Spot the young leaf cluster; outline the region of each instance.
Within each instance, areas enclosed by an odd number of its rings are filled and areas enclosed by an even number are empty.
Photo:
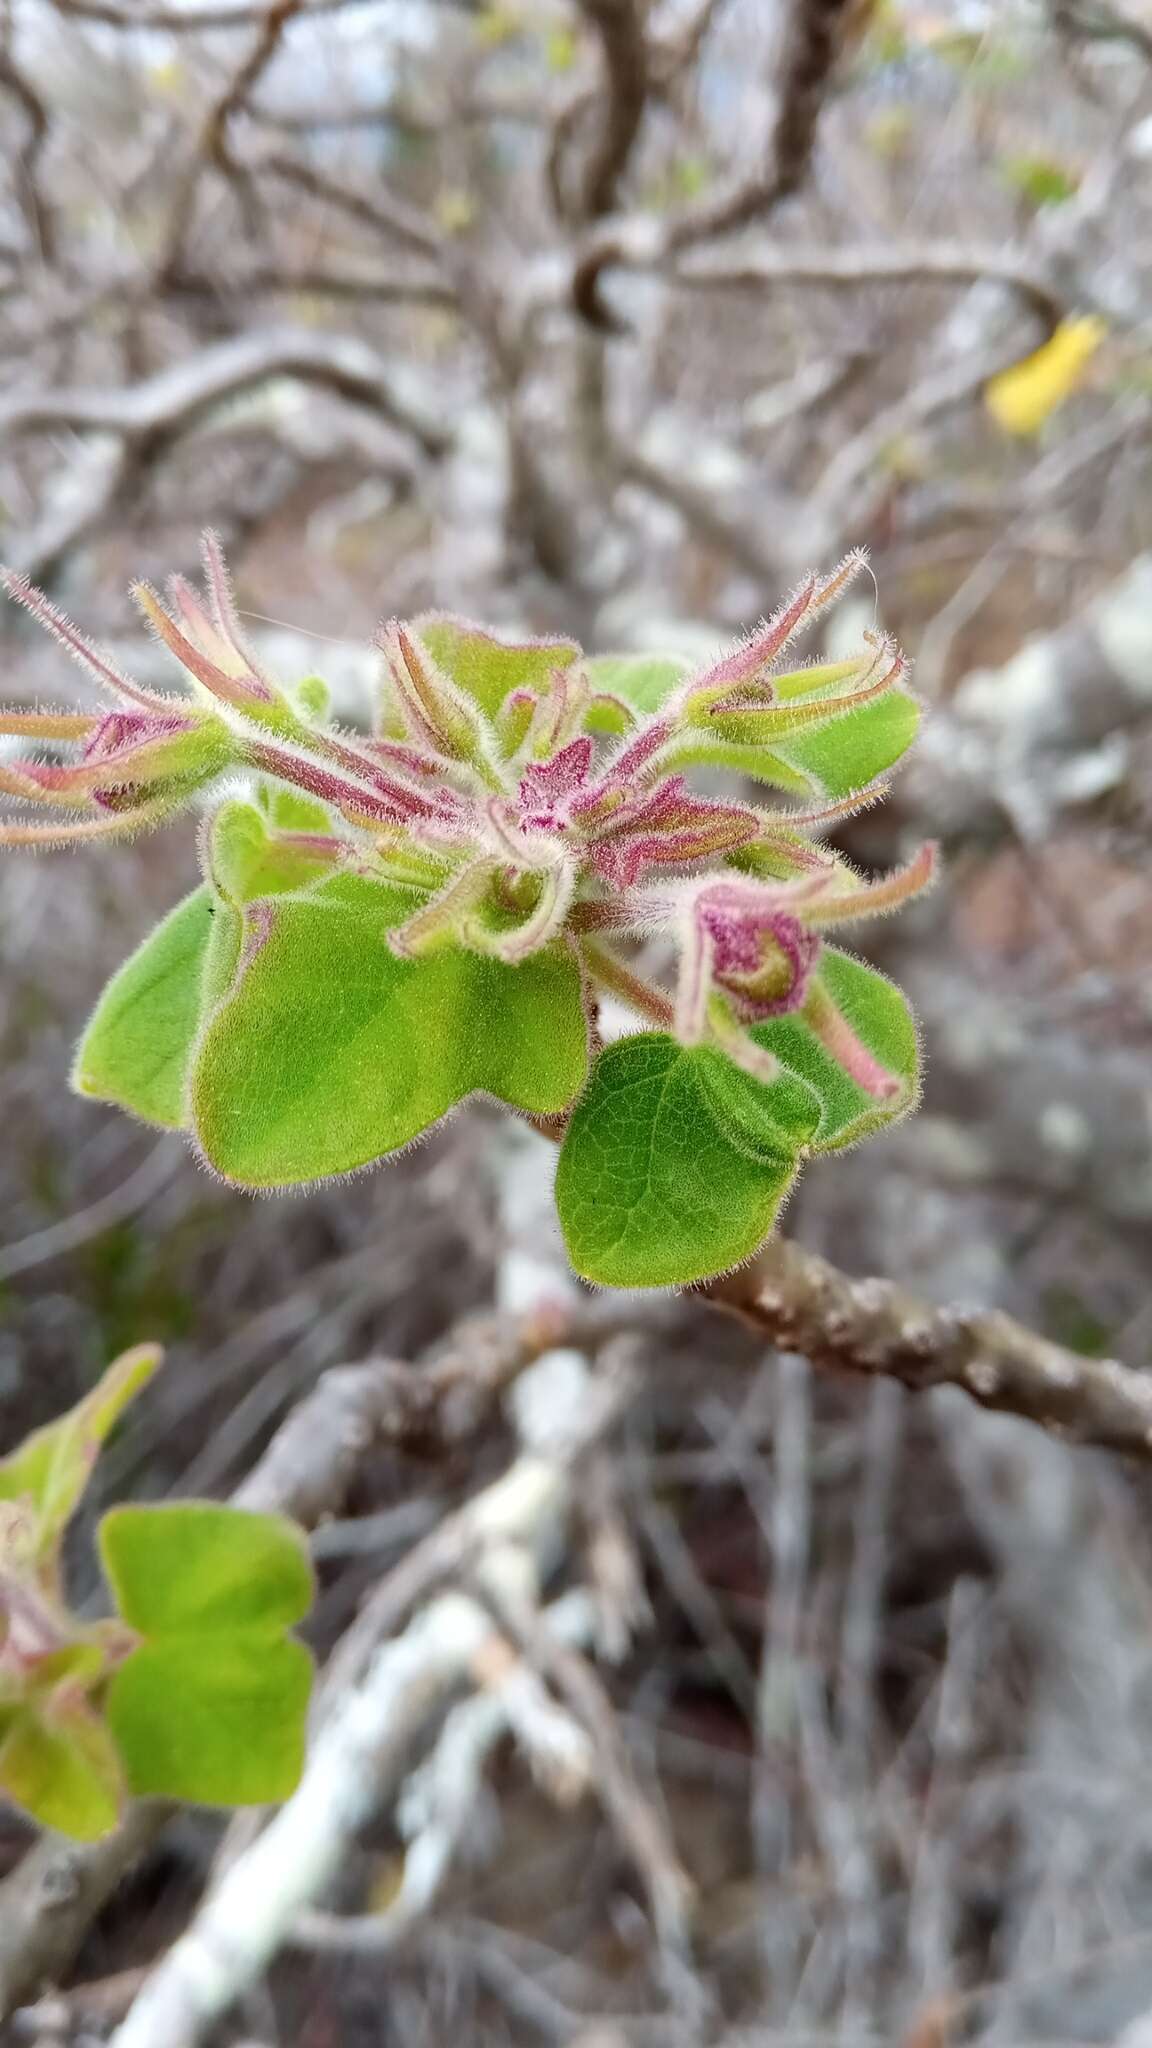
[[[61,1547],[103,1440],[160,1362],[155,1346],[125,1353],[70,1413],[37,1431],[0,1463],[0,1791],[39,1822],[83,1840],[96,1838],[113,1828],[129,1794],[222,1805],[264,1804],[291,1792],[302,1767],[312,1659],[288,1632],[312,1604],[312,1574],[302,1533],[285,1519],[202,1501],[114,1508],[102,1518],[97,1535],[101,1564],[115,1604],[112,1617],[91,1622],[69,1612],[61,1571]]]
[[[162,1126],[184,1130],[208,1166],[244,1188],[284,1188],[352,1172],[396,1153],[477,1092],[564,1130],[555,1197],[572,1263],[585,1278],[608,1285],[684,1285],[739,1263],[766,1237],[805,1157],[850,1143],[905,1113],[917,1095],[917,1041],[905,1000],[883,977],[827,942],[829,929],[895,908],[931,879],[931,846],[895,875],[865,881],[823,840],[825,827],[875,799],[916,734],[918,711],[898,649],[878,633],[846,660],[785,667],[791,642],[839,596],[860,560],[806,581],[771,621],[702,671],[651,656],[587,657],[568,639],[509,641],[440,613],[384,626],[372,732],[350,732],[329,718],[319,679],[282,688],[244,644],[217,544],[206,541],[204,597],[174,578],[169,604],[138,590],[145,616],[184,672],[181,696],[156,695],[118,672],[38,592],[8,585],[97,678],[115,707],[91,716],[9,715],[0,729],[50,749],[0,766],[0,789],[67,819],[14,816],[0,836],[19,845],[125,835],[199,804],[201,880],[108,985],[78,1049],[74,1085]],[[596,1026],[604,997],[624,1005],[634,1030],[604,1048]]]

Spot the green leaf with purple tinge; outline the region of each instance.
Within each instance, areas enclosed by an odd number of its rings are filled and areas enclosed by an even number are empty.
[[[447,614],[431,613],[417,617],[410,623],[437,664],[457,686],[471,696],[489,718],[494,718],[511,690],[545,688],[554,672],[571,666],[581,654],[578,642],[561,638],[502,640],[471,622]]]
[[[914,742],[920,722],[920,704],[909,692],[895,688],[830,723],[787,741],[778,741],[775,749],[787,767],[802,774],[816,792],[834,801],[869,786],[898,763]]]
[[[210,886],[197,889],[164,919],[107,984],[81,1041],[73,1066],[72,1085],[82,1094],[113,1103],[162,1128],[183,1129],[187,1121],[187,1082],[195,1043],[208,1011],[227,989],[239,954],[240,924],[234,908],[257,897],[309,887],[332,870],[324,855],[270,833],[263,810],[241,800],[224,803],[213,819],[203,856]],[[282,831],[323,831],[328,819],[320,806],[286,792],[270,796],[267,808]]]
[[[183,1128],[186,1078],[191,1049],[201,1020],[203,968],[217,906],[207,888],[199,888],[168,914],[108,982],[80,1042],[72,1072],[72,1086],[81,1094],[118,1105],[152,1124],[171,1129]]]
[[[633,712],[645,717],[657,711],[675,686],[688,672],[690,664],[682,658],[645,653],[595,656],[586,660],[585,667],[594,691],[623,701]],[[628,729],[629,720],[612,715],[611,704],[594,705],[585,722],[588,730],[600,733],[615,734]]]
[[[124,1792],[124,1774],[120,1755],[105,1722],[80,1690],[67,1682],[45,1697],[0,1706],[0,1789],[42,1826],[57,1829],[79,1840],[94,1840],[112,1830],[119,1816]]]

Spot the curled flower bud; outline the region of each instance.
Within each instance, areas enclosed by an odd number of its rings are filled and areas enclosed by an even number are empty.
[[[839,597],[863,565],[864,555],[858,550],[849,554],[828,577],[809,576],[789,599],[768,621],[703,673],[690,678],[673,698],[670,708],[677,719],[690,723],[705,722],[715,705],[726,698],[744,702],[750,693],[766,703],[775,696],[770,684],[779,658],[791,641]]]
[[[285,698],[260,670],[242,637],[221,548],[215,535],[205,534],[202,549],[207,607],[181,576],[169,579],[171,610],[166,610],[153,590],[143,583],[134,587],[133,595],[148,624],[185,670],[214,699],[263,723],[279,724],[285,719],[295,723]]]
[[[699,893],[695,913],[710,946],[714,981],[732,998],[738,1013],[747,1021],[760,1021],[801,1007],[822,946],[818,934],[804,924],[796,914],[757,900],[735,884],[720,882]]]
[[[746,1024],[789,1012],[803,1005],[822,942],[797,913],[800,900],[812,892],[812,884],[786,889],[733,879],[710,882],[695,890],[688,900],[677,1008],[677,1033],[685,1043],[697,1043],[705,1034],[710,998],[717,989],[726,996],[733,1011]]]
[[[94,829],[123,817],[126,829],[173,811],[226,768],[234,757],[230,734],[212,715],[174,704],[164,711],[125,709],[78,721],[46,713],[39,728],[35,715],[0,715],[0,731],[35,739],[42,729],[44,739],[83,738],[79,757],[68,761],[23,759],[0,764],[0,790],[25,801],[78,812],[95,811],[97,815],[81,824],[52,829],[6,824],[0,834],[21,844],[91,835]]]

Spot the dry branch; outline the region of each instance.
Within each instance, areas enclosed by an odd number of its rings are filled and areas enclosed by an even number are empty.
[[[49,139],[51,126],[49,112],[39,94],[15,62],[9,48],[0,48],[0,89],[8,93],[18,104],[25,118],[26,130],[24,141],[12,161],[12,173],[18,202],[24,211],[32,246],[30,252],[42,265],[52,264],[56,255],[54,222],[39,183],[40,160]]]
[[[332,1369],[284,1421],[256,1466],[232,1497],[238,1506],[288,1514],[308,1528],[341,1509],[351,1477],[378,1443],[418,1440],[449,1446],[478,1433],[516,1377],[558,1343],[596,1349],[626,1329],[675,1309],[675,1302],[592,1299],[575,1294],[520,1313],[474,1317],[449,1333],[420,1371],[389,1359]],[[0,1884],[0,2018],[63,1976],[92,1922],[128,1870],[139,1860],[170,1816],[170,1809],[153,1804],[132,1809],[114,1834],[92,1845],[79,1845],[52,1834],[39,1838],[13,1873]],[[408,1555],[389,1582],[395,1594],[387,1619],[401,1621],[405,1612],[472,1553],[474,1503],[469,1503]],[[341,1668],[352,1682],[380,1635],[372,1605],[344,1644]],[[589,1445],[605,1425],[603,1407],[591,1402],[583,1420]]]
[[[1020,294],[1050,326],[1056,323],[1066,311],[1066,294],[1027,250],[995,245],[967,244],[937,240],[929,243],[833,248],[762,246],[736,257],[721,253],[698,253],[682,260],[669,273],[673,283],[699,289],[758,289],[779,284],[805,284],[843,289],[882,283],[993,282],[1004,284]]]
[[[610,213],[642,126],[647,92],[648,59],[643,24],[637,0],[581,0],[582,12],[595,29],[600,40],[604,71],[604,88],[596,103],[602,108],[599,132],[585,170],[582,212],[587,219]]]
[[[894,1378],[913,1391],[944,1385],[957,1386],[986,1408],[1024,1418],[1062,1437],[1152,1459],[1152,1378],[1111,1359],[1083,1356],[1045,1339],[1002,1312],[933,1307],[887,1279],[851,1279],[825,1260],[791,1241],[770,1243],[752,1264],[706,1287],[707,1298],[737,1313],[776,1347],[801,1353],[818,1367]]]
[[[268,5],[251,4],[251,0],[225,0],[223,5],[192,6],[166,5],[117,6],[114,0],[53,0],[61,13],[127,31],[162,30],[168,33],[193,34],[213,30],[260,27],[268,15]],[[363,4],[363,0],[309,0],[309,4],[301,9],[302,18],[309,19],[340,11],[346,7]],[[448,8],[464,4],[466,0],[435,0],[435,4]]]
[[[366,343],[352,336],[333,336],[287,327],[252,333],[215,344],[125,390],[78,389],[15,394],[0,399],[0,433],[60,428],[116,434],[131,442],[171,439],[188,430],[215,407],[272,378],[292,377],[330,389],[339,396],[368,407],[412,435],[430,455],[444,452],[445,433],[426,410],[398,391],[392,369],[383,356]]]
[[[886,1279],[852,1279],[812,1252],[783,1240],[770,1245],[751,1265],[701,1290],[703,1297],[737,1314],[775,1347],[802,1354],[818,1367],[891,1378],[916,1391],[952,1384],[987,1408],[1022,1417],[1062,1437],[1152,1459],[1152,1379],[1114,1360],[1085,1357],[1048,1341],[1001,1312],[933,1307]],[[675,1297],[558,1301],[525,1316],[479,1319],[455,1335],[437,1359],[419,1375],[389,1361],[331,1372],[284,1424],[256,1469],[234,1497],[243,1505],[289,1512],[307,1525],[338,1508],[351,1474],[374,1442],[447,1428],[453,1438],[471,1432],[514,1377],[542,1353],[558,1345],[596,1346],[617,1332],[678,1312]],[[63,1974],[96,1914],[169,1817],[165,1809],[139,1808],[106,1841],[85,1847],[44,1836],[0,1888],[0,2012],[8,2012]],[[355,1690],[371,1650],[435,1585],[471,1563],[491,1513],[482,1494],[415,1547],[369,1603],[328,1678]],[[574,1451],[580,1455],[602,1435],[604,1416],[592,1402]]]
[[[251,1847],[229,1864],[183,1935],[148,1980],[116,2039],[118,2048],[193,2048],[289,1939],[298,1914],[321,1898],[360,1826],[395,1798],[410,1768],[412,1747],[438,1709],[462,1686],[484,1682],[495,1652],[504,1684],[508,1675],[490,1617],[474,1597],[451,1587],[427,1600],[401,1633],[392,1633],[403,1605],[434,1592],[437,1580],[470,1560],[481,1584],[501,1602],[528,1583],[534,1596],[547,1570],[557,1531],[572,1514],[574,1470],[617,1418],[636,1386],[629,1368],[604,1373],[597,1382],[568,1371],[569,1352],[553,1350],[535,1369],[549,1376],[546,1426],[522,1411],[524,1447],[518,1460],[405,1559],[394,1575],[405,1579],[405,1599],[380,1632],[362,1676],[328,1686],[320,1704],[327,1710],[297,1790]],[[411,1559],[423,1559],[419,1583],[412,1582]],[[517,1695],[505,1693],[505,1705],[515,1712]]]
[[[601,299],[600,285],[604,269],[624,259],[621,252],[631,244],[649,268],[680,251],[734,232],[767,215],[779,202],[797,192],[808,171],[815,143],[817,125],[839,49],[843,18],[847,15],[850,0],[793,0],[779,71],[777,114],[759,168],[749,177],[741,176],[718,194],[659,224],[647,216],[614,230],[611,222],[576,252],[572,272],[572,301],[575,309],[591,326],[618,332],[620,324]]]

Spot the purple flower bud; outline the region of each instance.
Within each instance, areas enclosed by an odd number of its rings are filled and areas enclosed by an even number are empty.
[[[524,825],[533,829],[560,830],[567,824],[573,798],[584,788],[592,761],[595,743],[589,736],[572,741],[550,760],[529,765],[520,779],[519,793]]]
[[[616,810],[608,813],[602,824],[592,811],[593,829],[585,856],[596,873],[614,889],[630,889],[650,867],[680,865],[735,850],[759,835],[759,820],[749,807],[697,797],[690,791],[683,775],[671,776],[638,796],[623,799]],[[573,805],[574,816],[583,806]]]
[[[693,911],[711,956],[713,979],[732,999],[739,1014],[748,1022],[760,1021],[801,1008],[821,949],[820,937],[797,917],[764,893],[722,881],[710,885],[697,896]]]

